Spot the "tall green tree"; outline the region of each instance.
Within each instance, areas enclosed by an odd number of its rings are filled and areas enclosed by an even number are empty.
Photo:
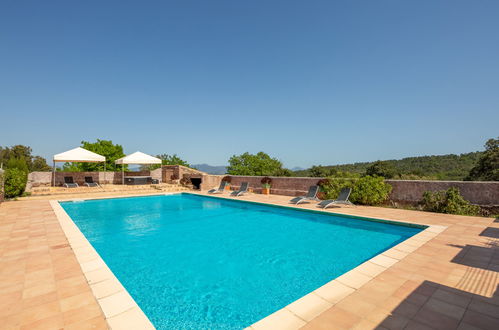
[[[396,174],[396,169],[393,165],[392,163],[385,161],[376,161],[370,166],[366,169],[366,173],[364,173],[368,176],[379,176],[388,179],[393,178]]]
[[[288,176],[292,173],[283,168],[283,164],[278,159],[270,157],[269,155],[263,152],[259,152],[256,154],[251,154],[247,152],[240,155],[234,155],[229,160],[229,165],[227,169],[228,174],[237,175],[264,176]]]
[[[113,144],[112,140],[103,140],[98,139],[94,142],[81,141],[81,147],[85,149],[106,157],[106,165],[105,167],[106,171],[116,171],[121,170],[121,165],[116,165],[115,162],[116,160],[125,156],[122,145],[117,144]],[[62,166],[64,171],[104,171],[104,163],[66,163]]]
[[[181,165],[187,167],[191,167],[190,164],[175,154],[170,155],[165,153],[165,154],[156,155],[156,157],[161,159],[162,161],[161,165],[145,165],[141,166],[141,170],[153,170],[158,168],[162,165]]]
[[[161,154],[156,156],[156,157],[162,159],[162,165],[180,165],[188,167],[190,167],[190,164],[184,160],[177,156],[177,154],[170,155],[168,154]]]
[[[479,159],[477,165],[472,168],[466,180],[479,181],[499,181],[499,137],[496,139],[493,138],[488,140],[485,144],[485,151]]]
[[[50,171],[51,167],[47,164],[45,159],[43,157],[37,156],[32,155],[32,148],[28,146],[20,145],[15,145],[11,147],[0,147],[0,163],[2,163],[6,166],[10,159],[23,159],[27,166],[29,172],[36,171]]]

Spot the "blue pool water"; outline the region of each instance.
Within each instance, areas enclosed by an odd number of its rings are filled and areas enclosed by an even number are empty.
[[[162,329],[238,329],[248,326],[346,272],[374,256],[419,232],[417,228],[268,206],[264,205],[185,194],[178,195],[92,200],[80,202],[62,202],[62,206],[157,328]]]

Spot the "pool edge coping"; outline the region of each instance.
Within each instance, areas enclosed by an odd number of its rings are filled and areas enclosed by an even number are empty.
[[[373,221],[411,227],[425,227],[418,233],[368,260],[347,272],[249,326],[245,329],[272,329],[283,324],[287,324],[291,330],[300,328],[325,311],[357,291],[364,285],[412,253],[445,230],[448,226],[422,224],[391,219],[373,218],[345,214],[326,211],[305,209],[295,206],[237,199],[194,192],[180,192],[109,196],[92,198],[75,198],[48,200],[63,230],[93,293],[104,314],[107,324],[113,329],[121,329],[125,323],[128,329],[130,325],[144,329],[156,329],[151,321],[121,283],[60,204],[60,202],[123,198],[185,194],[216,198],[297,210],[329,215],[334,215],[369,221]]]

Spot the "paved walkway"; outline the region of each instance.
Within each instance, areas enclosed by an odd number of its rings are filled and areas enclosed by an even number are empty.
[[[386,270],[355,288],[347,287],[328,296],[316,298],[324,301],[320,310],[309,310],[307,315],[296,315],[296,323],[288,324],[289,328],[322,329],[404,329],[499,329],[499,219],[455,216],[394,209],[358,206],[334,208],[332,212],[426,224],[448,226],[446,230],[409,254]],[[80,266],[47,200],[25,200],[0,204],[0,329],[105,329],[107,325],[103,314],[84,276]],[[287,205],[289,197],[251,194],[240,199]],[[314,203],[298,207],[316,209]]]

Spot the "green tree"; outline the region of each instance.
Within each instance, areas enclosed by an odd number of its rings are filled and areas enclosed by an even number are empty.
[[[191,167],[190,164],[179,157],[175,154],[171,155],[167,154],[159,154],[161,155],[156,155],[156,157],[161,159],[162,161],[161,165],[157,164],[151,165],[144,165],[140,166],[141,170],[153,170],[158,168],[162,165],[181,165],[187,167]]]
[[[480,181],[499,181],[499,136],[498,139],[490,139],[486,142],[485,147],[485,151],[479,159],[477,165],[472,168],[466,180]]]
[[[115,144],[110,140],[103,140],[97,139],[97,141],[92,143],[93,142],[81,141],[81,147],[85,149],[106,157],[106,166],[102,163],[66,163],[62,166],[64,171],[104,171],[104,166],[107,171],[117,171],[121,170],[121,165],[116,165],[115,162],[116,160],[125,156],[122,145]],[[125,170],[127,167],[125,164]]]
[[[10,159],[24,159],[29,171],[50,171],[51,167],[47,164],[45,158],[38,156],[33,156],[31,147],[26,146],[22,145],[17,145],[10,147],[0,147],[0,163],[7,164]]]
[[[389,162],[385,161],[376,161],[366,169],[366,173],[365,174],[369,176],[379,176],[384,178],[389,179],[394,177],[396,173],[396,170],[393,164]]]
[[[329,168],[319,165],[315,166],[315,165],[309,169],[311,178],[312,177],[321,177],[336,176],[334,175],[338,172],[337,170],[333,168]]]
[[[284,174],[291,174],[285,170],[282,163],[278,159],[270,157],[269,155],[263,152],[259,152],[256,154],[251,154],[247,152],[240,155],[234,155],[229,160],[229,165],[227,169],[228,174],[235,175],[264,176],[278,176]]]
[[[45,158],[39,156],[35,156],[32,158],[31,167],[30,171],[49,171],[51,170],[51,166],[48,165],[45,159]]]
[[[156,157],[161,159],[162,161],[162,165],[181,165],[186,167],[190,167],[190,164],[179,157],[175,154],[171,155],[167,154],[160,154],[162,155],[157,155]]]

